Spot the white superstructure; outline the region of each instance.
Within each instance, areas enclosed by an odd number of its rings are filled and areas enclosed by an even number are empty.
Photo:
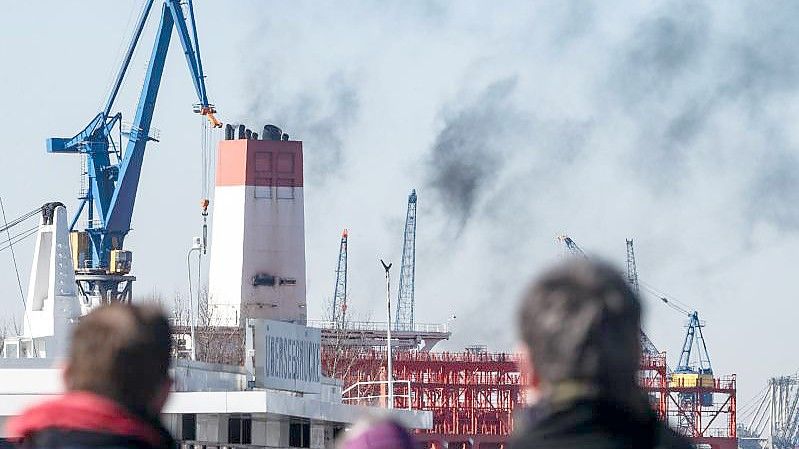
[[[209,302],[211,319],[214,324],[225,326],[239,326],[251,318],[263,318],[304,324],[306,320],[306,296],[302,141],[237,139],[221,141],[218,150],[211,245],[211,257],[209,277]]]
[[[37,234],[23,320],[23,335],[10,337],[3,342],[3,357],[61,357],[68,346],[70,328],[82,314],[81,304],[78,298],[73,264],[70,250],[68,224],[65,207],[59,203],[50,203],[44,207]]]

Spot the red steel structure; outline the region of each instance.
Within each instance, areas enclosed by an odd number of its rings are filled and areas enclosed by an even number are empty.
[[[396,386],[395,407],[432,411],[433,417],[433,428],[419,433],[416,438],[430,448],[502,448],[513,429],[513,411],[524,402],[522,384],[516,356],[508,354],[470,353],[438,353],[403,351],[394,355],[393,367],[395,379],[409,381],[410,393],[401,390],[408,388],[401,384]],[[385,351],[348,349],[346,353],[339,351],[338,355],[329,347],[323,354],[323,368],[329,373],[334,364],[342,377],[346,386],[361,382],[385,380]],[[385,385],[372,384],[372,392],[361,390],[360,395],[372,397],[385,396]]]
[[[461,449],[503,449],[514,425],[514,410],[525,402],[517,355],[497,353],[433,353],[402,351],[394,355],[394,378],[409,382],[395,386],[395,407],[432,411],[434,428],[419,433],[417,437],[427,448],[436,449],[445,447]],[[736,447],[736,391],[735,376],[715,379],[713,386],[681,385],[672,382],[666,363],[665,352],[657,355],[643,355],[639,377],[642,386],[650,396],[653,407],[661,418],[667,420],[697,444],[714,449],[732,449]],[[326,347],[323,353],[323,368],[328,375],[342,379],[345,385],[385,380],[385,352],[368,348],[338,348]],[[385,397],[385,384],[374,383],[366,387],[374,390],[364,395],[372,398]],[[709,407],[702,406],[698,398],[707,393],[714,393],[714,405]]]
[[[692,439],[695,445],[705,446],[714,449],[734,449],[738,447],[737,440],[736,375],[731,375],[718,378],[714,378],[711,384],[702,385],[688,384],[682,381],[677,382],[671,381],[668,388],[667,407],[667,413],[669,421],[677,430]],[[702,405],[701,396],[710,394],[714,396],[712,405],[706,406]]]

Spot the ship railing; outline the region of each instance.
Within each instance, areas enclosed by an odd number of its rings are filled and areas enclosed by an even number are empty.
[[[448,324],[419,323],[414,323],[412,327],[407,325],[391,325],[392,332],[432,333],[437,333],[442,334],[449,333],[449,328]],[[355,322],[346,322],[343,330],[352,331],[387,332],[388,326],[386,322],[374,322],[359,321]],[[307,326],[322,329],[329,329],[333,330],[338,329],[339,324],[330,320],[307,320]]]
[[[178,443],[179,449],[284,449],[284,446],[277,446],[257,445],[247,444],[229,443],[205,441],[187,440],[183,440]]]
[[[354,405],[361,405],[387,407],[389,399],[388,393],[390,387],[393,391],[394,408],[411,410],[411,382],[408,380],[398,380],[392,381],[384,380],[382,381],[362,381],[354,384],[342,391],[342,402]]]

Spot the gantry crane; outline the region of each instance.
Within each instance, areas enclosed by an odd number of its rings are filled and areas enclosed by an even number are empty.
[[[399,289],[397,299],[397,312],[395,320],[395,328],[399,330],[412,331],[414,326],[415,262],[417,194],[414,188],[408,197],[407,209],[403,242],[402,260],[399,283]]]
[[[129,231],[147,142],[158,140],[151,132],[151,123],[173,27],[177,30],[199,102],[194,105],[194,111],[206,117],[212,127],[221,127],[221,122],[215,118],[215,107],[208,101],[192,0],[164,0],[160,12],[160,20],[134,118],[128,129],[123,124],[121,112],[112,113],[112,108],[155,0],[146,0],[122,64],[103,108],[81,131],[71,138],[48,138],[47,151],[51,153],[76,153],[85,157],[85,191],[81,192],[79,205],[70,226],[77,281],[85,300],[102,302],[131,300],[131,284],[135,277],[130,275],[132,253],[123,249],[124,240]],[[81,230],[76,228],[79,218],[85,209],[87,221],[85,228]],[[122,135],[127,137],[127,146],[122,150]],[[188,20],[184,13],[183,4],[188,12]]]

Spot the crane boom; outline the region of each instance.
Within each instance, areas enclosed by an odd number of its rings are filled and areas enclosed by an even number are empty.
[[[129,270],[129,255],[126,263],[116,267],[112,260],[112,252],[122,250],[125,237],[129,231],[147,142],[155,139],[151,134],[151,124],[173,28],[177,30],[199,103],[193,106],[194,111],[206,116],[213,127],[222,125],[215,117],[215,107],[208,102],[199,50],[192,1],[187,2],[192,31],[191,36],[180,0],[165,0],[161,8],[160,19],[133,121],[127,134],[127,143],[124,153],[121,148],[122,114],[111,112],[142,32],[152,9],[154,0],[146,0],[121,66],[102,110],[73,138],[48,138],[47,151],[53,153],[77,153],[86,156],[87,189],[78,197],[81,201],[73,219],[70,231],[74,230],[82,213],[86,208],[87,224],[83,231],[88,240],[84,262],[76,269],[93,275],[89,288],[102,287],[97,293],[110,301],[109,292],[117,287],[118,282],[103,275],[125,275]],[[115,141],[113,132],[119,127],[120,138]]]
[[[575,256],[587,257],[584,251],[579,247],[575,241],[565,234],[561,234],[561,235],[557,237],[557,240],[564,244],[566,250],[568,254]]]

